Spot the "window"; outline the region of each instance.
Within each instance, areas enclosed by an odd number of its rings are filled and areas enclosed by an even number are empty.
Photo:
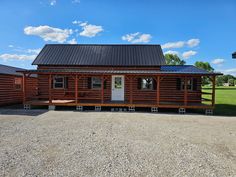
[[[115,89],[122,89],[122,77],[115,77]]]
[[[187,79],[187,90],[193,90],[193,79]],[[181,79],[181,89],[184,90],[185,88],[185,84],[184,79]]]
[[[102,85],[102,83],[101,78],[97,77],[92,77],[91,88],[94,89],[101,89]]]
[[[14,83],[14,88],[17,90],[21,90],[22,88],[22,78],[15,78]]]
[[[153,90],[154,86],[153,88],[153,78],[142,78],[141,81],[141,89],[146,90]]]
[[[62,76],[55,76],[53,82],[53,88],[56,89],[63,89],[64,87],[64,77]]]

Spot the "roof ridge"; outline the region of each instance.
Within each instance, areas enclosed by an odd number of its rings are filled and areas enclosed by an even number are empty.
[[[162,46],[159,44],[45,44],[45,46],[51,46],[49,45],[53,46],[51,45],[60,46]]]

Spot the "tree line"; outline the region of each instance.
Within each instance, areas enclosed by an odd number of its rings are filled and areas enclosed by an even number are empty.
[[[235,77],[232,75],[221,75],[216,77],[216,85],[219,86],[227,85],[230,86],[236,86],[236,77]],[[165,54],[165,57],[167,65],[185,65],[186,63],[186,62],[178,57],[178,55],[174,54]],[[212,72],[214,71],[214,69],[210,64],[209,62],[196,61],[194,65],[195,66],[198,68],[203,69],[207,71]],[[211,83],[211,82],[208,77],[203,77],[202,80],[202,85],[210,85]]]

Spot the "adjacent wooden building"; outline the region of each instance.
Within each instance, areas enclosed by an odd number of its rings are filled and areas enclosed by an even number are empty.
[[[38,74],[38,94],[34,97],[28,95],[28,90],[27,86],[24,91],[24,104],[27,109],[32,105],[47,105],[51,108],[58,106],[76,106],[78,110],[82,110],[86,106],[93,106],[99,111],[103,106],[110,107],[126,107],[131,111],[138,107],[150,107],[152,111],[156,111],[160,108],[179,108],[179,110],[184,112],[186,108],[192,108],[213,110],[215,102],[215,76],[221,73],[208,72],[190,65],[178,66],[168,66],[165,61],[163,53],[160,45],[80,45],[58,44],[51,44],[44,47],[32,64],[37,65],[37,70],[31,70],[23,71],[24,78],[28,78],[32,74]],[[202,92],[201,83],[201,77],[209,77],[212,82],[212,92],[208,93]],[[24,84],[27,85],[27,79],[24,79]],[[203,98],[205,94],[208,98]]]
[[[0,106],[3,106],[13,104],[22,103],[23,99],[23,93],[24,87],[23,82],[23,74],[16,71],[24,71],[24,69],[3,65],[0,64]],[[37,80],[36,75],[32,75],[32,76],[27,78],[28,88],[30,88],[27,94],[26,95],[30,97],[33,96],[35,96],[37,91]]]

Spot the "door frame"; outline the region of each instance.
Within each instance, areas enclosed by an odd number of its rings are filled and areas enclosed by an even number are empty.
[[[111,101],[124,101],[125,99],[125,75],[112,75],[111,80]],[[121,80],[122,84],[122,88],[120,89],[116,89],[116,90],[120,90],[120,95],[121,93],[120,97],[119,95],[117,96],[121,99],[117,99],[113,94],[115,94],[115,86],[114,85],[115,81],[115,77],[119,77],[123,78]]]

